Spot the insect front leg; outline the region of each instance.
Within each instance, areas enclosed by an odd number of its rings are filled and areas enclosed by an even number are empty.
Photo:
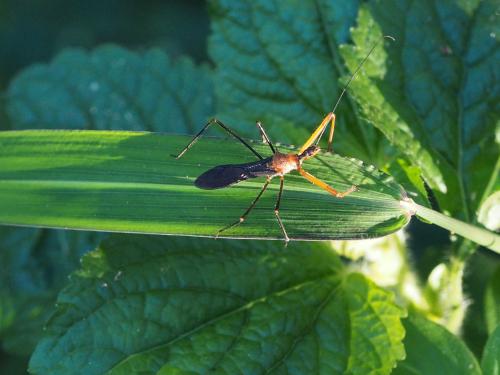
[[[320,124],[312,134],[310,137],[304,144],[299,151],[298,154],[302,154],[305,150],[315,143],[316,145],[318,144],[328,125],[331,124],[328,141],[328,151],[331,151],[333,139],[335,124],[335,115],[332,111],[325,116],[325,117]]]
[[[330,152],[334,151],[332,149],[333,138],[335,127],[335,123],[336,117],[334,113],[331,113],[332,118],[331,119],[331,123],[328,141],[327,151]]]

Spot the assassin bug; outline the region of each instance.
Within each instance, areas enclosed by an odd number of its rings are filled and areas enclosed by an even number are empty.
[[[277,220],[286,242],[290,240],[280,216],[279,211],[284,184],[284,176],[295,169],[305,178],[313,184],[318,186],[338,198],[342,198],[358,189],[354,184],[348,190],[341,192],[336,190],[324,182],[304,170],[302,166],[304,161],[315,156],[321,150],[318,144],[329,124],[330,126],[327,151],[331,153],[335,124],[335,111],[347,89],[349,85],[370,55],[380,42],[376,42],[358,66],[344,87],[331,112],[327,114],[309,138],[302,146],[298,152],[285,154],[278,151],[270,140],[261,123],[257,122],[256,124],[264,142],[271,148],[272,156],[264,158],[247,142],[219,120],[214,118],[208,121],[205,125],[176,157],[178,159],[184,155],[211,125],[216,124],[247,147],[259,160],[242,164],[219,165],[201,174],[194,182],[197,187],[203,189],[217,189],[227,187],[251,178],[266,177],[266,181],[257,196],[238,220],[220,229],[217,233],[217,237],[223,232],[242,223],[259,200],[273,178],[279,176],[280,180],[280,186],[274,210]],[[388,39],[395,40],[390,36],[383,36]]]

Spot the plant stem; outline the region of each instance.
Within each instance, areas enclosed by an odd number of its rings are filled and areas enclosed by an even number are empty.
[[[464,222],[450,217],[433,210],[420,205],[414,202],[410,199],[405,199],[400,202],[402,207],[406,209],[413,214],[415,214],[432,223],[473,241],[495,252],[500,254],[500,236],[487,230]]]

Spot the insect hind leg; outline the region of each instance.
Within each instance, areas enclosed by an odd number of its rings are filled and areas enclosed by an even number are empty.
[[[178,159],[184,155],[198,140],[202,135],[211,125],[216,124],[220,126],[224,130],[239,141],[246,147],[256,156],[261,160],[264,158],[247,142],[230,128],[216,118],[212,118],[212,119],[208,121],[205,125],[193,138],[178,155],[175,156],[176,159]]]
[[[236,226],[242,223],[246,218],[250,212],[254,207],[264,192],[267,188],[271,180],[272,179],[268,178],[257,196],[251,204],[247,209],[240,217],[238,220],[224,227],[217,232],[216,237],[216,238],[219,237],[220,233]]]
[[[341,192],[336,190],[321,180],[314,176],[309,173],[303,169],[299,167],[298,171],[300,174],[313,184],[320,187],[328,192],[332,195],[338,198],[342,198],[352,193],[353,192],[358,191],[358,187],[356,185],[352,185],[348,190]]]
[[[275,207],[274,211],[279,225],[281,229],[285,239],[285,243],[288,243],[290,240],[288,236],[279,214],[279,211],[281,200],[284,184],[284,176],[280,176],[280,187]]]

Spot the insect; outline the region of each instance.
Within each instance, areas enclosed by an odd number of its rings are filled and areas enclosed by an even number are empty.
[[[297,153],[280,153],[271,141],[260,122],[255,123],[263,140],[270,148],[272,155],[264,158],[246,141],[223,123],[215,118],[208,121],[205,125],[176,157],[178,159],[185,154],[211,125],[216,124],[247,147],[259,160],[242,164],[230,164],[216,166],[200,175],[194,182],[195,186],[202,189],[217,189],[227,187],[248,179],[260,177],[266,177],[265,183],[256,197],[239,219],[220,229],[217,233],[216,238],[223,232],[244,222],[246,218],[257,203],[274,177],[280,177],[280,186],[274,210],[277,221],[282,232],[286,243],[290,240],[279,213],[284,184],[284,176],[294,170],[298,171],[304,178],[338,198],[342,198],[359,189],[354,184],[346,191],[340,192],[306,171],[302,166],[304,161],[317,155],[321,150],[318,145],[326,129],[330,124],[327,151],[331,153],[335,126],[335,111],[347,89],[349,85],[380,41],[374,45],[358,66],[344,87],[332,111],[327,114],[316,129],[302,146]],[[395,39],[388,35],[383,38]]]

